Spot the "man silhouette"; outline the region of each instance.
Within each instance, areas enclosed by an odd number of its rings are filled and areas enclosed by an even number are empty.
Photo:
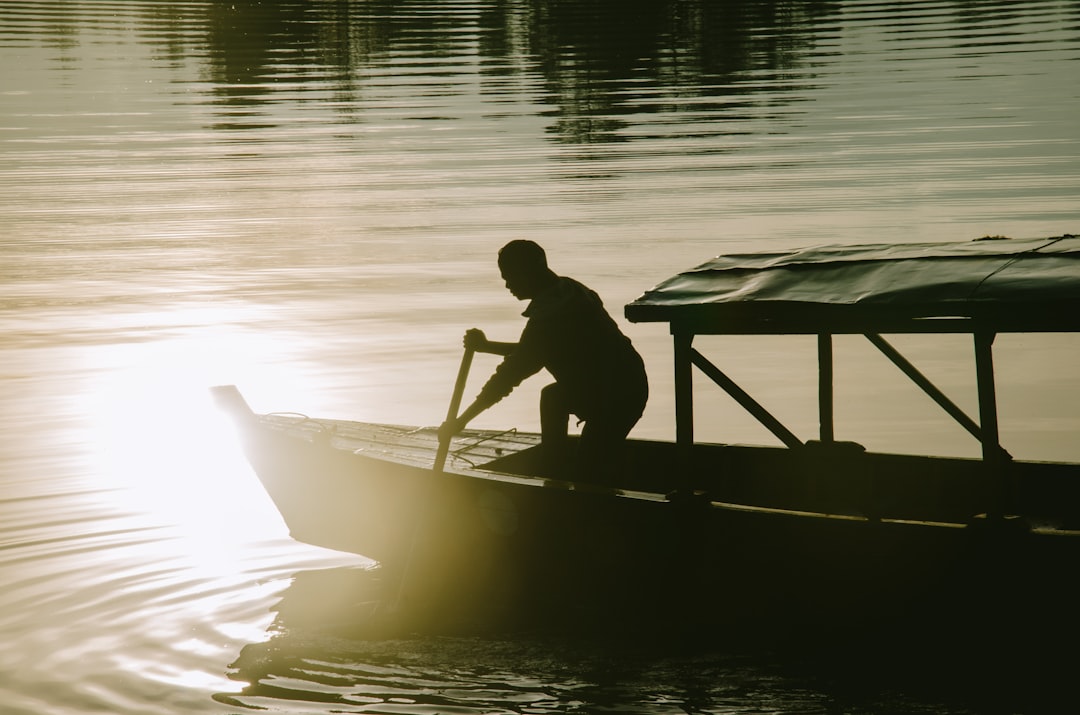
[[[543,451],[550,466],[562,464],[567,456],[569,416],[576,415],[583,423],[574,477],[607,481],[619,467],[621,450],[627,436],[642,414],[649,394],[643,360],[606,311],[598,294],[577,281],[557,275],[548,266],[545,251],[533,241],[513,240],[500,249],[497,263],[508,290],[517,299],[531,301],[523,314],[528,319],[518,343],[491,342],[480,329],[469,329],[464,338],[465,348],[505,356],[474,401],[456,420],[450,419],[440,427],[440,437],[447,439],[465,427],[473,418],[509,394],[520,382],[546,368],[556,381],[542,389],[540,400],[541,428]]]

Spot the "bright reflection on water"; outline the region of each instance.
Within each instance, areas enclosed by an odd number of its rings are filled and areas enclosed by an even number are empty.
[[[26,0],[0,3],[0,210],[0,384],[4,400],[0,449],[0,710],[18,714],[227,712],[262,707],[281,712],[590,712],[971,712],[996,695],[967,683],[941,696],[883,681],[880,694],[860,691],[841,677],[805,678],[760,660],[634,649],[621,661],[581,644],[366,639],[357,618],[372,578],[364,560],[294,544],[205,393],[208,385],[236,382],[256,409],[409,424],[436,424],[445,410],[465,328],[482,325],[494,339],[516,338],[522,319],[493,267],[494,250],[510,237],[533,238],[548,248],[554,268],[596,287],[613,313],[657,281],[721,252],[838,243],[962,240],[990,234],[1030,237],[1080,232],[1080,99],[1075,92],[1080,20],[1076,3],[919,0],[904,3],[731,0],[438,2],[194,0],[182,3]],[[1073,336],[1000,336],[996,345],[1004,444],[1017,457],[1080,459],[1077,342]],[[977,446],[863,341],[837,340],[837,434],[877,449],[974,455]],[[802,437],[815,435],[813,340],[716,338],[699,346]],[[953,337],[893,341],[966,411],[976,413],[970,344]],[[625,326],[649,364],[653,398],[637,433],[666,439],[673,433],[669,338],[655,326]],[[758,442],[772,439],[714,390],[701,389],[698,431],[706,439]],[[535,428],[538,379],[482,417],[480,426]],[[471,391],[494,364],[477,358]]]

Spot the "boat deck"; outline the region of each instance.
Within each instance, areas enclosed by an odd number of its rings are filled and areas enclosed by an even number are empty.
[[[630,439],[616,490],[625,495],[660,500],[676,489],[694,490],[713,504],[850,516],[874,520],[912,520],[940,523],[965,524],[997,508],[995,483],[982,460],[870,453],[851,443],[811,444],[797,450],[787,448],[697,443],[687,464],[680,461],[675,444]],[[270,414],[258,418],[265,426],[338,450],[411,467],[430,469],[439,440],[435,427],[417,427],[310,418],[292,414]],[[539,455],[540,435],[514,430],[465,430],[453,439],[445,471],[449,473],[571,489],[613,489],[583,481],[566,481],[567,469],[545,469]],[[1033,520],[1032,526],[1071,530],[1080,529],[1080,470],[1076,465],[1011,461],[1005,467],[1005,513],[1023,513]]]
[[[356,422],[344,420],[316,419],[293,413],[275,413],[260,416],[259,421],[276,430],[302,436],[312,442],[324,441],[336,448],[410,466],[430,468],[438,443],[437,428]],[[502,431],[468,429],[453,438],[447,464],[448,470],[460,473],[467,473],[504,457],[522,452],[539,445],[541,435],[511,429]]]

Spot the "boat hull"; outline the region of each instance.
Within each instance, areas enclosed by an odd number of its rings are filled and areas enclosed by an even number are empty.
[[[542,614],[565,623],[647,623],[660,628],[687,622],[753,638],[797,637],[915,623],[965,634],[995,632],[1006,614],[1032,620],[1051,619],[1045,628],[1076,629],[1058,590],[1038,587],[1061,579],[1080,554],[1080,533],[1061,529],[1032,529],[1028,519],[990,517],[974,510],[967,521],[897,518],[897,502],[917,502],[916,494],[902,494],[893,475],[876,474],[887,503],[853,497],[835,484],[856,478],[834,456],[824,473],[833,479],[815,481],[804,461],[783,462],[790,450],[724,450],[724,469],[743,471],[715,481],[714,491],[668,496],[658,487],[680,483],[667,445],[633,442],[637,471],[668,472],[654,484],[637,477],[637,489],[617,489],[545,477],[537,465],[537,436],[472,432],[460,439],[445,472],[436,473],[428,466],[437,441],[432,430],[253,417],[241,429],[248,458],[296,540],[375,558],[383,567],[386,601],[447,622],[513,623]],[[942,516],[965,512],[948,489],[944,496],[926,494],[925,514]],[[1070,485],[1075,473],[1052,469],[1046,484]],[[951,462],[959,488],[979,475]],[[755,471],[788,480],[786,489],[754,477]],[[877,461],[908,469],[930,462]],[[965,509],[981,510],[986,504],[976,497]],[[802,474],[777,474],[785,466]],[[920,490],[918,473],[909,480]]]

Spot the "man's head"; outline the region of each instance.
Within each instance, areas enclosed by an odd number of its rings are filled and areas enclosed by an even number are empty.
[[[554,276],[548,267],[545,251],[533,241],[518,239],[508,242],[498,253],[498,264],[507,288],[515,297],[524,300],[534,298],[538,290]]]

